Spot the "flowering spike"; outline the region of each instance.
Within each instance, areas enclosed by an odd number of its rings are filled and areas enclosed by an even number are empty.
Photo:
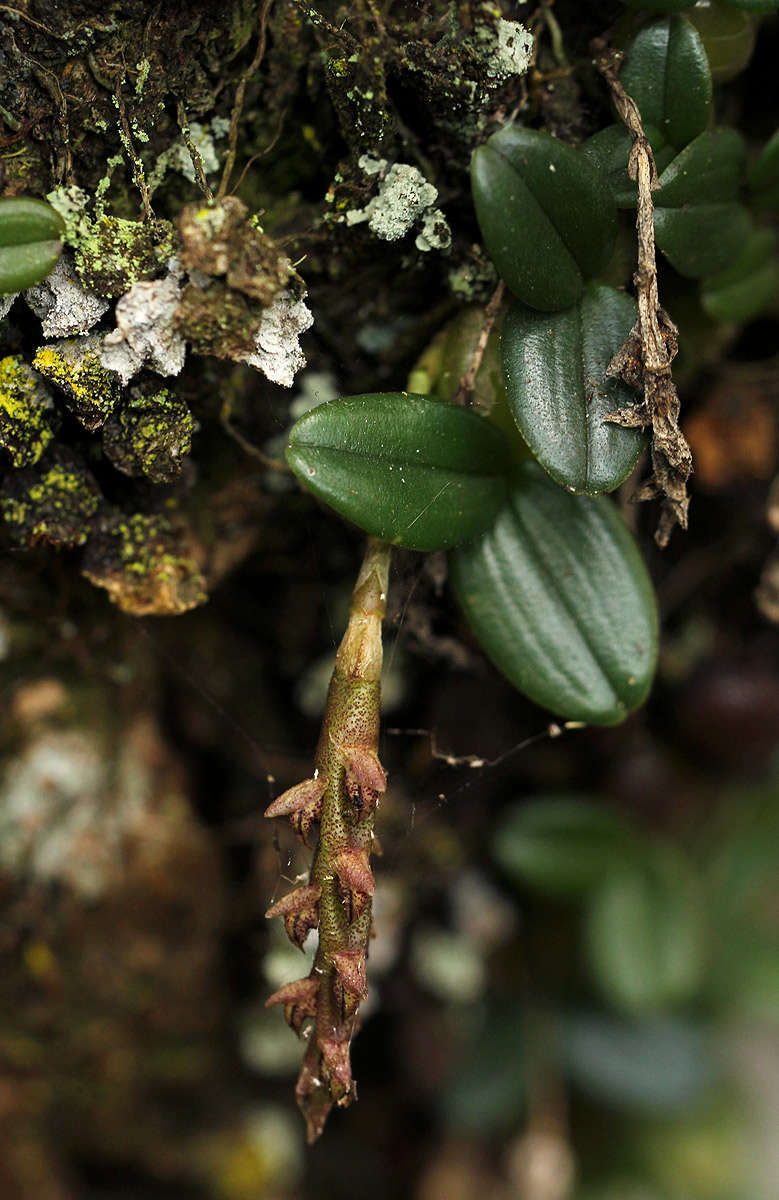
[[[347,768],[347,779],[352,780],[361,788],[370,790],[382,794],[386,791],[387,779],[376,752],[364,746],[349,746],[340,748]]]
[[[319,980],[310,976],[284,985],[271,995],[265,1002],[265,1008],[280,1004],[284,1006],[284,1013],[286,1021],[296,1033],[300,1035],[303,1023],[307,1018],[316,1016],[316,1000],[319,987]]]
[[[348,991],[354,993],[362,1000],[367,994],[367,982],[365,968],[365,954],[363,950],[345,950],[333,952],[332,959],[338,976],[344,988]]]
[[[300,945],[308,930],[318,922],[319,940],[309,982],[304,989],[280,990],[271,1000],[284,1006],[288,1021],[299,1030],[307,1016],[314,1018],[295,1095],[306,1120],[309,1142],[319,1137],[333,1104],[348,1105],[356,1096],[350,1068],[350,1043],[358,1025],[358,1009],[367,992],[365,959],[371,927],[371,900],[375,886],[369,858],[375,848],[374,825],[377,802],[386,787],[386,776],[377,756],[382,658],[381,626],[385,608],[390,545],[371,538],[353,592],[348,625],[337,652],[315,759],[315,776],[283,794],[268,809],[267,816],[288,815],[303,838],[315,820],[319,822],[318,839],[309,877],[311,886],[298,889],[269,910],[268,916],[283,915],[290,937]]]
[[[348,1103],[351,1097],[352,1079],[348,1039],[331,1037],[320,1040],[320,1047],[323,1063],[330,1081],[334,1097],[339,1104]]]
[[[335,857],[333,865],[341,883],[352,890],[363,893],[368,896],[373,896],[375,884],[374,878],[368,862],[368,856],[366,850],[348,849],[343,851]]]
[[[270,908],[265,914],[267,918],[283,916],[287,934],[292,942],[301,949],[310,930],[318,925],[318,903],[321,893],[321,887],[301,887],[294,890]]]
[[[285,916],[297,913],[316,905],[321,895],[321,887],[317,885],[309,887],[299,887],[295,889],[269,908],[265,914],[266,918],[273,918],[279,916]]]
[[[264,813],[266,817],[289,815],[293,830],[301,837],[305,845],[308,845],[308,834],[313,823],[320,820],[321,816],[323,794],[327,785],[327,778],[322,776],[309,779],[288,789],[273,801]]]

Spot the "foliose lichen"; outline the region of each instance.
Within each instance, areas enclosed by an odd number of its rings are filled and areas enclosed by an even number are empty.
[[[350,226],[367,221],[370,231],[382,240],[395,241],[405,236],[419,220],[424,226],[416,245],[421,250],[447,247],[451,241],[451,233],[443,213],[434,207],[438,194],[437,188],[426,180],[417,167],[402,163],[393,163],[388,170],[386,160],[379,160],[363,154],[357,163],[366,175],[379,175],[380,180],[378,192],[363,209],[351,209],[345,213],[346,224]]]
[[[137,282],[118,300],[115,310],[116,329],[103,338],[99,351],[100,360],[105,368],[118,373],[124,385],[145,366],[163,376],[179,375],[185,360],[185,343],[178,329],[177,311],[181,297],[178,268],[174,267],[164,279]]]
[[[24,294],[25,301],[42,323],[42,332],[45,339],[68,337],[86,332],[94,326],[110,308],[109,301],[84,287],[76,275],[72,257],[65,251],[47,278],[39,284],[26,290]]]

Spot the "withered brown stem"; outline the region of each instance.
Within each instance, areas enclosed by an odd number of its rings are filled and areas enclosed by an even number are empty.
[[[288,790],[270,805],[265,816],[287,816],[306,845],[311,828],[318,822],[319,836],[307,885],[295,889],[268,910],[268,917],[283,916],[289,938],[301,947],[310,929],[317,927],[320,941],[309,977],[284,986],[267,1000],[267,1005],[280,1004],[291,1027],[309,1039],[296,1091],[297,1101],[307,1121],[309,1142],[319,1137],[333,1104],[346,1106],[356,1097],[350,1062],[350,1044],[357,1025],[359,1005],[367,993],[365,966],[372,923],[373,876],[369,857],[376,848],[374,829],[376,806],[386,787],[386,776],[378,758],[382,647],[381,626],[384,615],[391,546],[376,539],[370,539],[352,596],[349,621],[337,654],[316,754],[314,776]]]
[[[615,106],[633,141],[628,163],[628,175],[637,182],[638,200],[637,207],[638,265],[633,279],[637,290],[638,318],[626,341],[609,364],[606,374],[622,378],[629,386],[643,391],[642,403],[611,413],[606,419],[627,427],[651,427],[652,477],[643,484],[635,498],[641,500],[662,497],[662,506],[655,538],[660,546],[666,546],[675,523],[686,529],[688,509],[687,481],[692,471],[692,454],[678,424],[680,406],[678,394],[672,378],[671,363],[677,351],[677,329],[660,304],[658,294],[652,192],[658,188],[657,171],[651,147],[643,129],[639,110],[620,82],[618,72],[622,55],[597,38],[591,45],[596,66],[609,85]]]

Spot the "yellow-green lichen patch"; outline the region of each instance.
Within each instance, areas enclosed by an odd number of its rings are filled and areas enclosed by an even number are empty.
[[[122,611],[135,615],[175,615],[189,610],[207,601],[204,577],[194,557],[189,553],[181,530],[175,530],[167,519],[160,516],[135,513],[127,516],[117,513],[102,520],[99,528],[90,539],[84,559],[83,573],[92,583],[107,590],[111,599]]]
[[[120,394],[120,380],[118,375],[103,366],[98,355],[99,339],[90,337],[56,341],[40,347],[33,361],[34,367],[64,393],[69,407],[81,424],[88,430],[93,431],[101,426],[113,409]]]
[[[168,388],[159,389],[148,394],[139,388],[131,391],[128,398],[107,422],[103,431],[103,445],[106,455],[116,468],[130,476],[146,476],[153,482],[169,482],[180,473],[183,459],[190,451],[194,423],[191,412],[185,402]]]
[[[57,546],[77,546],[86,542],[92,520],[100,505],[100,493],[94,480],[70,451],[60,449],[53,462],[49,461],[43,469],[26,468],[6,476],[0,495],[0,510],[15,540],[21,544],[32,545],[45,541]]]
[[[0,445],[10,456],[13,466],[19,468],[36,464],[54,436],[53,422],[57,416],[53,402],[43,382],[18,354],[0,359]]]
[[[78,222],[73,241],[76,271],[84,286],[104,297],[117,297],[125,293],[136,281],[152,278],[159,274],[174,251],[174,235],[172,226],[167,222],[141,222],[110,216],[91,219],[84,214]]]
[[[264,307],[268,306],[277,294],[287,286],[294,273],[290,261],[273,241],[251,219],[246,205],[236,197],[229,197],[214,207],[193,204],[185,207],[179,216],[179,232],[182,243],[182,262],[187,269],[218,277],[225,276],[228,286],[244,293]]]

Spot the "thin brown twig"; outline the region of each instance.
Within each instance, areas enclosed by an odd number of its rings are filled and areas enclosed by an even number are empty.
[[[191,159],[197,181],[208,203],[212,205],[214,198],[213,193],[207,181],[201,155],[192,139],[185,107],[182,101],[177,100],[177,118],[180,130]]]
[[[457,391],[454,396],[453,403],[458,405],[465,406],[469,405],[475,386],[476,377],[481,366],[492,329],[501,307],[505,290],[505,284],[501,280],[484,311],[484,318],[481,331],[468,368],[461,378]]]
[[[237,150],[238,127],[243,107],[246,87],[250,79],[259,68],[264,56],[267,39],[267,23],[273,0],[264,0],[260,14],[260,30],[258,44],[254,57],[248,68],[241,77],[237,88],[231,116],[228,140],[228,151],[215,201],[220,204],[226,194],[232,172],[234,168]]]
[[[115,95],[123,138],[123,143],[130,159],[130,163],[133,179],[140,192],[142,205],[146,219],[153,223],[155,219],[152,207],[143,165],[134,148],[131,130],[121,89],[122,89],[123,75],[117,77],[115,88]]]
[[[627,427],[652,427],[651,452],[653,475],[638,491],[636,499],[641,500],[662,497],[662,508],[654,538],[661,547],[666,545],[675,523],[686,529],[688,508],[687,482],[692,470],[691,451],[679,427],[680,401],[671,375],[671,362],[677,351],[677,329],[660,304],[658,293],[652,191],[659,186],[656,166],[650,144],[644,133],[639,110],[625,91],[617,75],[622,55],[608,46],[602,38],[591,43],[595,65],[609,85],[615,106],[633,141],[628,163],[628,175],[637,182],[638,197],[637,212],[638,264],[634,279],[637,292],[638,318],[626,341],[609,364],[606,374],[621,378],[632,387],[643,390],[642,403],[612,413],[606,419]]]

